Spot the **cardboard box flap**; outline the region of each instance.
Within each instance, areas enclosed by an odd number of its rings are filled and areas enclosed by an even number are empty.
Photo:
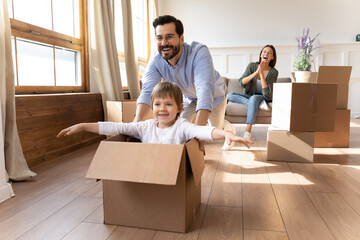
[[[197,139],[193,139],[186,143],[186,145],[187,153],[189,157],[190,163],[192,169],[194,180],[196,186],[200,183],[202,174],[205,167],[204,158],[203,152],[200,149],[199,145],[199,141]]]
[[[86,177],[89,178],[114,180],[143,183],[170,185],[176,185],[180,164],[184,150],[184,145],[174,144],[152,144],[125,142],[111,141],[107,140],[101,142],[89,167]]]
[[[317,83],[326,83],[345,84],[349,84],[352,67],[353,66],[319,66],[319,70],[317,79]]]

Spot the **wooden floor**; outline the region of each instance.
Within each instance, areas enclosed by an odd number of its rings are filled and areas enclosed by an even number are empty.
[[[241,239],[248,240],[253,239],[266,240],[299,239],[314,240],[336,239],[341,240],[360,239],[360,119],[351,121],[350,149],[315,149],[316,163],[311,164],[299,163],[271,162],[266,161],[266,132],[269,125],[254,125],[253,138],[257,143],[249,150],[237,144],[233,151],[221,152],[221,141],[207,144],[206,165],[202,180],[202,203],[197,213],[195,221],[187,234],[183,234],[125,227],[103,224],[102,199],[102,183],[84,177],[97,145],[91,146],[32,168],[38,175],[33,181],[12,183],[16,196],[0,204],[0,240],[21,239],[74,239],[78,240],[125,239],[151,239],[155,240],[177,239],[200,240]],[[235,125],[241,135],[245,125]]]

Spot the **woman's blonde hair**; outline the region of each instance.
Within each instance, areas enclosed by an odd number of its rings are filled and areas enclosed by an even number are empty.
[[[151,95],[151,108],[153,108],[154,99],[157,98],[164,98],[169,97],[175,100],[177,106],[179,111],[181,112],[182,110],[183,97],[181,89],[176,85],[170,82],[167,82],[163,81],[159,83],[154,87],[154,88]]]

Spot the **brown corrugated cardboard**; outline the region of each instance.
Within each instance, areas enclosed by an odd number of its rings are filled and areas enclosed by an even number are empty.
[[[107,121],[116,122],[123,122],[125,123],[132,122],[135,116],[136,112],[136,100],[125,100],[121,101],[108,101],[106,102],[107,108]],[[144,120],[150,119],[154,118],[152,111],[150,110],[148,114],[146,115]]]
[[[204,167],[204,159],[198,141],[194,139],[185,144],[149,144],[124,142],[125,136],[117,136],[101,142],[85,177],[99,179],[103,179],[104,217],[105,223],[178,232],[185,232],[193,219],[193,215],[200,203],[201,195],[201,177]]]
[[[334,131],[335,117],[337,84],[331,84],[299,83],[275,83],[274,86],[272,110],[272,125],[284,130],[296,132],[323,131]]]
[[[336,108],[341,109],[347,109],[348,99],[348,91],[350,78],[352,67],[350,66],[319,66],[319,71],[318,76],[316,82],[319,83],[329,83],[338,84],[337,93],[337,97]],[[329,97],[331,97],[330,94]]]
[[[270,126],[267,133],[267,160],[279,161],[292,162],[313,162],[314,152],[313,143],[314,145],[314,132],[290,132],[285,130],[281,130],[273,126]]]
[[[336,111],[335,124],[335,130],[332,132],[315,132],[314,141],[314,147],[319,148],[345,148],[349,147],[350,124],[350,110],[348,109],[337,109]]]

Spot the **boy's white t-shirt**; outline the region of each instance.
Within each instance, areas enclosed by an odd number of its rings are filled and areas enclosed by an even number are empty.
[[[186,119],[182,118],[178,118],[175,123],[171,126],[167,128],[157,128],[157,120],[153,119],[148,120],[140,122],[123,123],[109,122],[99,122],[99,134],[106,135],[115,135],[122,134],[131,136],[140,139],[144,143],[178,144],[182,144],[191,139],[195,137],[201,140],[212,140],[211,133],[214,127],[210,126],[200,126],[190,123]]]

